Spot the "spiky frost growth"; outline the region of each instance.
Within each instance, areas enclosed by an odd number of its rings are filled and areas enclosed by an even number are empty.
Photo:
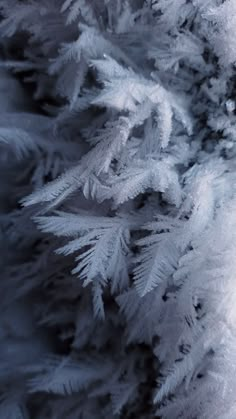
[[[41,0],[0,0],[1,20],[0,126],[1,164],[0,206],[2,259],[0,341],[1,351],[0,372],[0,418],[66,419],[147,418],[161,417],[168,419],[215,418],[236,419],[236,361],[235,355],[236,337],[235,312],[236,183],[235,112],[236,10],[234,0]]]

